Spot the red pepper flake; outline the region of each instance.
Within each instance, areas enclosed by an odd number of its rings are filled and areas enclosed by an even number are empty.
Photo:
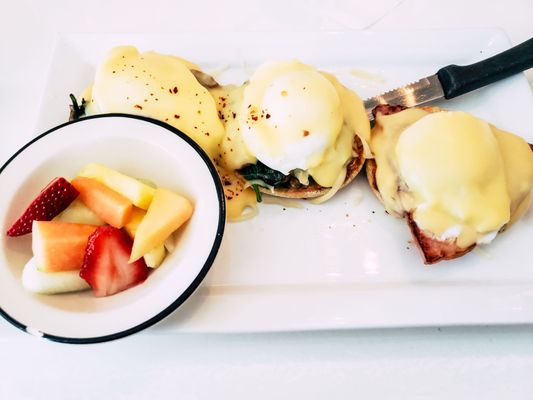
[[[258,119],[259,118],[255,115],[252,115],[251,118],[252,120],[257,121]]]
[[[310,132],[308,130],[304,130],[303,132],[303,136],[305,137],[309,136]]]
[[[173,93],[176,94],[178,93],[178,88],[175,86],[172,90]]]
[[[266,119],[268,119],[272,116],[271,115],[267,113],[266,115]]]
[[[246,107],[249,108],[251,107],[251,104],[250,104]]]
[[[172,94],[172,90],[171,89],[167,89],[170,91],[168,92]]]
[[[232,112],[232,116],[234,120],[236,117],[236,113],[234,112]]]
[[[180,115],[175,114],[174,117],[175,119],[179,119],[180,117]]]
[[[134,108],[136,108],[142,110],[143,109],[141,105],[136,104],[135,106],[134,104]]]
[[[210,135],[210,133],[208,132],[206,132],[203,134],[209,137]]]

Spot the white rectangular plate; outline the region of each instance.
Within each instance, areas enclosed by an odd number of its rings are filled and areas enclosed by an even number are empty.
[[[250,221],[228,225],[221,250],[206,281],[187,303],[154,329],[174,331],[233,332],[474,324],[533,323],[533,258],[530,251],[533,235],[533,216],[532,212],[488,246],[457,260],[427,267],[410,241],[410,234],[403,221],[387,216],[362,177],[321,207],[302,202],[302,209],[286,209],[273,205],[260,205],[260,216]],[[509,46],[509,40],[499,30],[471,30],[456,31],[287,33],[273,32],[221,33],[188,33],[170,36],[148,35],[68,35],[58,41],[43,99],[38,132],[67,120],[68,93],[79,93],[92,82],[95,68],[113,45],[132,44],[140,48],[178,55],[200,64],[207,72],[222,71],[217,77],[223,83],[245,81],[257,64],[265,61],[296,58],[337,74],[344,83],[358,92],[363,98],[436,72],[438,68],[453,63],[470,63],[501,51]],[[533,98],[524,76],[517,76],[439,106],[467,111],[533,141]],[[370,72],[374,77],[363,77],[361,71]]]

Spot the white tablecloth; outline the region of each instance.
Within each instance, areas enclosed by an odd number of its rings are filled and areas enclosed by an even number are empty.
[[[533,396],[533,327],[486,327],[413,329],[238,335],[162,335],[150,330],[117,342],[93,346],[69,346],[41,341],[22,333],[0,320],[0,399],[52,399],[241,398],[322,398],[497,399],[525,399]],[[0,2],[0,164],[32,135],[55,38],[60,32],[176,32],[182,30],[240,30],[261,29],[325,30],[354,29],[394,30],[420,28],[498,27],[505,30],[515,45],[533,35],[533,2],[529,0],[486,1],[482,0],[425,1],[421,0],[339,1],[270,1],[261,3],[251,1],[197,2],[195,6],[185,2],[154,0],[147,2],[115,1],[10,1]],[[528,73],[529,82],[533,82],[533,74]]]

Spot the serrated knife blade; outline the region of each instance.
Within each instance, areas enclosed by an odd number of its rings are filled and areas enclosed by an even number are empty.
[[[414,107],[432,101],[443,98],[445,96],[443,88],[436,74],[421,79],[405,86],[391,90],[377,96],[369,98],[364,101],[365,108],[368,115],[371,120],[374,118],[372,112],[375,107],[381,104],[401,105],[407,107]]]
[[[380,95],[369,98],[364,101],[366,111],[371,121],[374,119],[372,112],[376,106],[382,104],[399,105],[407,107],[415,107],[439,99],[450,99],[477,89],[533,67],[533,38],[532,38],[510,49],[489,58],[467,66],[449,65],[440,69],[436,74],[426,77],[402,87],[388,91]]]

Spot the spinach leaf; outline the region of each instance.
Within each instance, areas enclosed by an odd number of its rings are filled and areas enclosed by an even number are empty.
[[[278,171],[272,169],[259,161],[255,164],[246,166],[238,171],[246,179],[250,181],[256,180],[260,180],[264,182],[269,185],[276,187],[281,185],[287,181],[288,177],[282,173]]]

